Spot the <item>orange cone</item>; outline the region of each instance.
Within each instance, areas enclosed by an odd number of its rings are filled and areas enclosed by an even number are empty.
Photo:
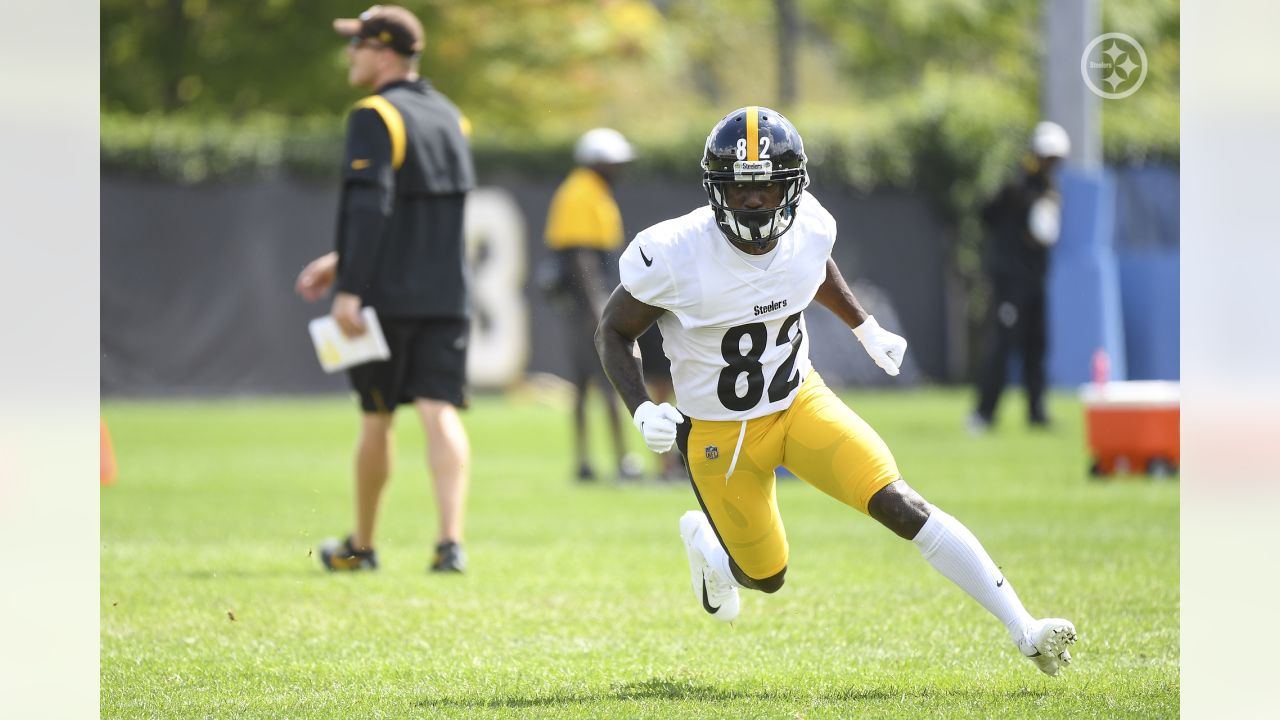
[[[100,421],[100,483],[104,486],[115,484],[117,472],[117,467],[108,429],[104,417]]]

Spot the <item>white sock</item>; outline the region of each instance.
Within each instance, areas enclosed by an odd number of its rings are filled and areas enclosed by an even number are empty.
[[[735,587],[741,587],[730,568],[729,556],[717,538],[713,529],[707,521],[694,536],[694,545],[703,555],[712,568]]]
[[[1035,620],[1028,614],[1013,588],[973,534],[959,520],[934,507],[929,518],[913,541],[931,566],[966,592],[1004,624],[1013,640],[1026,655],[1027,634]],[[1031,646],[1032,655],[1036,650]]]

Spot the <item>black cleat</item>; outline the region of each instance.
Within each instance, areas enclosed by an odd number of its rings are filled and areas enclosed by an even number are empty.
[[[434,559],[430,568],[431,572],[448,572],[461,573],[465,571],[466,561],[465,555],[462,545],[453,541],[446,541],[437,545]]]
[[[376,570],[378,566],[377,554],[373,548],[359,552],[353,547],[350,535],[344,540],[328,539],[322,542],[320,548],[320,560],[325,568],[332,571]]]

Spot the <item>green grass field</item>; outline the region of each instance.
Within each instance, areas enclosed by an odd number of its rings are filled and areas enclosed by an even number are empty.
[[[1003,569],[1033,614],[1071,617],[1081,633],[1073,665],[1060,678],[1046,678],[1016,652],[1000,624],[927,565],[911,544],[797,480],[781,484],[778,497],[793,552],[785,589],[773,596],[744,593],[742,616],[730,627],[708,619],[692,596],[676,519],[697,504],[687,485],[575,486],[570,480],[568,416],[547,405],[482,397],[465,417],[476,454],[468,522],[469,574],[443,577],[425,573],[436,524],[415,416],[400,414],[398,465],[384,505],[379,547],[383,568],[378,574],[326,575],[312,555],[320,539],[347,532],[350,521],[350,466],[357,414],[345,398],[164,403],[105,402],[122,477],[101,494],[101,696],[103,717],[336,718],[427,717],[828,718],[861,717],[1171,717],[1179,712],[1178,483],[1087,480],[1081,407],[1069,396],[1054,397],[1052,408],[1060,424],[1050,433],[1029,432],[1019,422],[1018,397],[1009,397],[999,433],[972,439],[961,428],[971,396],[959,390],[851,393],[849,402],[887,438],[909,483],[971,527]]]

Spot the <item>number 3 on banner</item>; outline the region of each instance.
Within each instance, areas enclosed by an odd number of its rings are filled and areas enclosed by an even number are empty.
[[[522,292],[527,263],[524,222],[520,209],[510,194],[504,190],[489,187],[471,191],[466,201],[464,227],[468,265],[471,273],[470,292],[473,318],[467,358],[467,377],[470,385],[491,387],[510,384],[522,375],[529,353],[529,311]]]

